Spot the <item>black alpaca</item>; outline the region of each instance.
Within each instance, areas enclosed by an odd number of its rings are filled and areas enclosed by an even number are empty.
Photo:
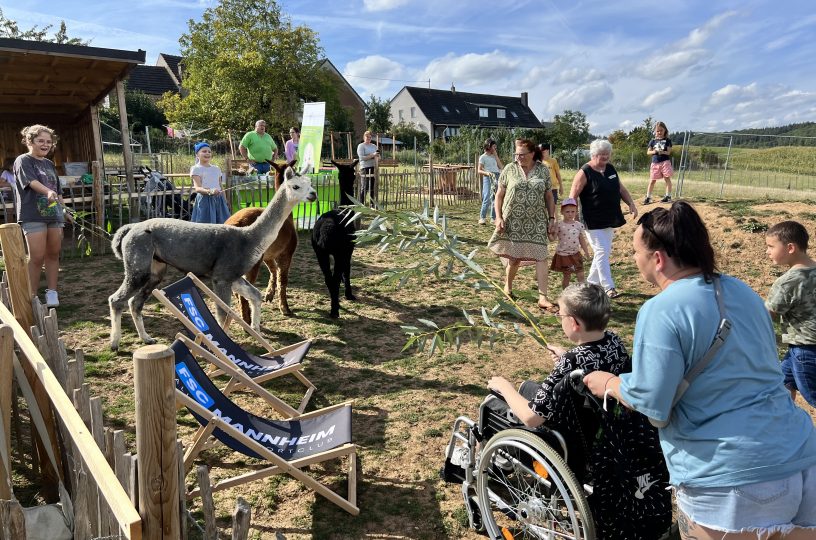
[[[350,269],[356,229],[355,224],[337,210],[332,210],[323,214],[317,221],[312,232],[312,245],[331,297],[331,306],[330,317],[339,318],[339,290],[341,279],[344,283],[345,297],[349,300],[355,300],[350,281]],[[356,159],[350,164],[342,164],[331,161],[338,169],[339,175],[340,205],[348,205],[353,204],[348,195],[354,192],[355,168],[358,161]],[[334,271],[332,272],[330,256],[334,258]]]

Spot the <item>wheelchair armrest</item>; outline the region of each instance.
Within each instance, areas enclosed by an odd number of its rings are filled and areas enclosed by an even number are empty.
[[[566,461],[568,452],[564,437],[559,433],[544,425],[534,428],[527,427],[521,422],[510,419],[507,414],[500,413],[489,406],[494,400],[507,404],[502,395],[492,391],[481,404],[479,412],[479,421],[474,431],[479,441],[486,441],[498,432],[510,429],[520,429],[536,435],[554,449],[560,453]]]

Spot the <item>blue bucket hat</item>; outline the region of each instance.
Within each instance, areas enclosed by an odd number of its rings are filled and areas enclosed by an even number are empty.
[[[200,141],[194,145],[194,151],[196,155],[201,149],[206,147],[208,148],[210,147],[209,143],[208,143],[204,141]]]

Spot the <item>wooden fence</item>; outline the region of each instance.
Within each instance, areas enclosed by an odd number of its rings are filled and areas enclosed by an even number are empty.
[[[86,252],[89,245],[94,253],[107,253],[112,232],[126,224],[156,217],[166,217],[189,220],[195,197],[188,179],[173,175],[157,180],[136,174],[133,189],[129,186],[122,174],[112,173],[105,176],[101,199],[93,185],[80,182],[65,186],[62,193],[66,207],[75,213],[75,220],[79,225],[66,224],[63,256],[79,256]],[[460,165],[435,165],[432,170],[427,166],[409,172],[383,167],[378,169],[374,179],[375,204],[386,210],[421,210],[425,207],[453,206],[480,199],[481,182],[472,166]],[[274,178],[270,176],[232,176],[227,179],[225,194],[233,211],[246,206],[264,206],[274,194]],[[330,173],[313,174],[313,184],[318,194],[317,203],[302,203],[294,209],[296,227],[301,230],[311,230],[319,215],[339,205],[340,196],[337,178]],[[10,191],[0,193],[0,215],[4,223],[16,222],[15,204]],[[360,197],[359,175],[353,196]],[[103,218],[99,217],[98,208],[102,208]]]
[[[56,310],[47,311],[30,291],[22,233],[18,224],[0,225],[0,244],[6,269],[0,281],[0,460],[0,540],[26,540],[24,511],[15,497],[12,472],[28,479],[30,490],[36,486],[45,503],[57,502],[62,486],[70,498],[73,539],[80,540],[100,539],[161,540],[186,539],[188,528],[181,443],[177,441],[174,394],[165,390],[173,387],[173,362],[165,362],[160,375],[150,346],[134,352],[136,447],[142,462],[126,448],[125,431],[104,427],[102,399],[91,396],[90,386],[84,382],[84,356],[79,349],[71,359],[59,335]],[[246,539],[249,527],[249,508],[240,499],[233,523],[233,539]],[[205,540],[217,539],[214,514],[205,515],[206,530],[201,528]],[[161,374],[165,384],[154,384]],[[207,475],[205,467],[198,477]]]

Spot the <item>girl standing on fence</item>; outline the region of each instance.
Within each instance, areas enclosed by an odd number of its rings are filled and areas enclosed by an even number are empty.
[[[22,141],[28,148],[28,153],[18,156],[13,165],[17,220],[21,226],[27,243],[29,254],[29,274],[31,291],[34,296],[37,292],[43,267],[45,267],[46,281],[45,302],[48,307],[55,307],[59,305],[57,289],[59,262],[65,220],[59,188],[59,179],[53,162],[46,157],[53,149],[56,143],[54,131],[44,125],[33,125],[22,129]]]
[[[193,184],[193,189],[197,195],[191,221],[201,223],[209,223],[222,224],[229,218],[230,213],[221,183],[222,174],[221,169],[211,163],[212,155],[211,148],[207,142],[198,142],[195,146],[196,163],[191,167],[190,174]]]
[[[665,196],[661,200],[661,202],[670,202],[672,186],[671,178],[673,174],[673,170],[671,162],[671,153],[672,143],[668,136],[668,130],[665,123],[661,122],[657,122],[654,132],[654,139],[650,140],[647,151],[647,154],[652,156],[652,162],[650,168],[650,181],[644,203],[649,205],[652,201],[652,191],[657,181],[662,178],[665,182],[666,186]]]

